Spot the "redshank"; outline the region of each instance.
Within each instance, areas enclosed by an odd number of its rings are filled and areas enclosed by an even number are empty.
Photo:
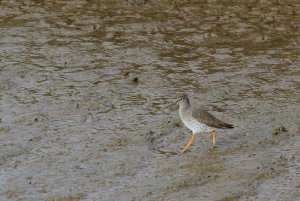
[[[185,126],[191,130],[192,132],[192,137],[188,143],[184,148],[181,153],[185,153],[195,140],[195,135],[197,134],[201,134],[207,132],[212,132],[212,140],[213,148],[215,148],[216,142],[216,129],[230,129],[234,128],[234,126],[230,124],[224,122],[215,117],[204,109],[198,108],[193,108],[190,103],[188,96],[186,93],[182,93],[184,94],[181,94],[176,102],[179,106],[179,114],[181,119]]]

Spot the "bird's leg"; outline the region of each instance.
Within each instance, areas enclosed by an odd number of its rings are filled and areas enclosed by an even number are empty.
[[[213,148],[215,148],[216,140],[216,129],[213,129],[212,134],[212,140]]]
[[[193,133],[192,137],[188,143],[182,151],[182,153],[185,153],[190,146],[192,145],[195,140],[195,136]]]

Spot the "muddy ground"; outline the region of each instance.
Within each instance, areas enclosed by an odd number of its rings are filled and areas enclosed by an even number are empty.
[[[1,0],[0,5],[0,91],[1,95],[0,118],[0,200],[36,201],[116,200],[120,201],[135,200],[217,200],[264,200],[292,201],[300,199],[300,105],[300,3],[296,1],[253,1],[241,4],[234,1],[113,1],[81,0],[9,1]],[[234,130],[217,130],[217,149],[211,149],[210,133],[198,137],[188,153],[181,155],[181,150],[191,137],[191,133],[180,121],[176,106],[164,108],[174,102],[177,93],[188,92],[193,103],[207,107],[216,116],[236,126]]]

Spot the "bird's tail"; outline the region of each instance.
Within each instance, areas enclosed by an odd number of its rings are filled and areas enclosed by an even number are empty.
[[[224,126],[225,129],[231,129],[235,127],[231,124],[229,124],[225,123]]]

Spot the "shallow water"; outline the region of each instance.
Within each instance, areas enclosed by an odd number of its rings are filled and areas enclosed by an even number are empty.
[[[1,94],[0,161],[0,200],[249,200],[297,200],[300,196],[299,190],[300,150],[299,137],[300,43],[300,5],[299,1],[243,3],[205,1],[201,2],[185,1],[148,1],[145,5],[139,1],[52,1],[0,1],[0,90]],[[210,134],[199,136],[189,152],[182,155],[181,150],[191,137],[191,132],[180,123],[176,106],[165,109],[180,92],[188,92],[193,103],[205,106],[218,117],[236,126],[234,130],[218,130],[217,149],[211,150]],[[282,124],[289,132],[276,130]]]

